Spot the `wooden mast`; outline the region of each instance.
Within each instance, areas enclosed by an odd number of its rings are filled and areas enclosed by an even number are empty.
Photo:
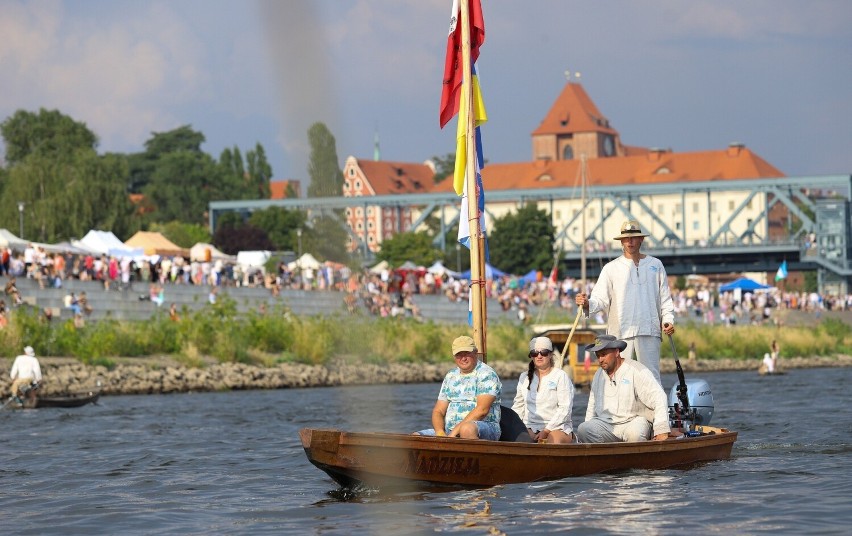
[[[467,122],[465,133],[466,152],[465,187],[468,203],[468,217],[470,233],[470,249],[471,271],[470,284],[473,325],[473,337],[483,362],[487,362],[486,341],[486,319],[484,242],[484,238],[480,224],[476,178],[476,162],[475,125],[471,60],[471,41],[469,0],[460,0],[462,40],[462,68],[463,78],[461,99],[465,99],[467,114],[466,118]]]
[[[587,195],[586,188],[587,184],[586,167],[586,156],[584,152],[580,157],[581,175],[581,208],[582,212],[581,217],[581,268],[581,290],[584,294],[586,290],[586,273],[587,269],[586,262],[586,209]]]

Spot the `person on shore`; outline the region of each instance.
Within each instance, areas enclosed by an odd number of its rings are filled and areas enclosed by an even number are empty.
[[[552,342],[548,337],[536,337],[529,342],[529,369],[520,376],[512,409],[523,421],[532,440],[541,443],[573,443],[572,411],[574,392],[574,386],[566,372],[554,366],[554,354]]]
[[[179,322],[180,320],[176,303],[172,303],[170,306],[169,311],[169,317],[170,321],[175,322]]]
[[[592,381],[585,421],[577,427],[578,442],[587,443],[646,441],[651,438],[658,441],[668,439],[670,428],[666,394],[650,370],[640,362],[622,357],[619,353],[627,347],[627,343],[610,335],[601,335],[585,350],[596,353],[600,366]]]
[[[476,439],[499,440],[501,433],[500,426],[501,410],[500,406],[502,385],[496,372],[489,366],[478,359],[477,350],[474,340],[468,336],[460,336],[453,341],[452,346],[453,357],[457,366],[446,374],[441,387],[438,398],[432,412],[432,428],[414,433],[418,435],[455,437],[466,439]]]
[[[13,276],[9,278],[9,279],[5,286],[5,294],[11,298],[12,304],[16,306],[22,304],[23,302],[21,295],[16,285],[16,278]]]
[[[30,346],[25,346],[23,354],[17,356],[14,361],[10,373],[10,377],[13,381],[11,387],[11,395],[20,399],[22,394],[20,390],[22,386],[28,385],[34,382],[38,383],[42,381],[42,374],[39,362],[35,355],[34,349]]]
[[[772,370],[777,372],[778,368],[778,362],[780,355],[780,346],[776,339],[771,341],[770,348],[770,353],[772,364]]]
[[[660,384],[660,347],[663,333],[670,336],[674,333],[674,309],[665,269],[660,259],[641,253],[640,249],[644,239],[649,234],[643,233],[637,221],[627,221],[622,224],[620,232],[614,239],[621,241],[623,255],[611,261],[604,266],[590,296],[580,293],[575,296],[575,303],[584,309],[586,316],[601,312],[607,312],[607,333],[627,342],[624,358],[636,359],[650,369],[656,380]]]

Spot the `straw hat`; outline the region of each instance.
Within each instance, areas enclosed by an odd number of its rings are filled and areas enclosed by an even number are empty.
[[[614,237],[614,240],[620,240],[625,238],[636,237],[646,237],[650,235],[642,232],[639,222],[631,219],[630,221],[626,221],[621,225],[620,234]]]

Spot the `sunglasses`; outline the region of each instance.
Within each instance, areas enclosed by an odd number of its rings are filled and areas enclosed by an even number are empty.
[[[546,357],[550,356],[553,352],[551,350],[543,349],[541,350],[534,350],[529,352],[529,358],[533,358],[539,355]]]

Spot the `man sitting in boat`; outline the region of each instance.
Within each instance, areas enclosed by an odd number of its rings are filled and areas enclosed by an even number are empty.
[[[497,441],[500,437],[500,401],[502,390],[501,382],[496,372],[488,365],[479,361],[474,340],[466,335],[453,340],[452,351],[457,367],[448,372],[445,377],[432,413],[433,428],[415,432],[420,435],[456,437],[467,439],[484,439]]]
[[[11,388],[13,397],[20,397],[20,388],[34,382],[42,382],[42,374],[39,362],[35,355],[34,349],[30,346],[25,346],[23,355],[18,355],[13,363],[10,376],[13,381]]]
[[[578,442],[584,443],[625,442],[646,441],[653,436],[653,440],[666,440],[670,432],[667,397],[654,375],[646,366],[635,360],[623,358],[620,353],[628,344],[610,335],[601,335],[591,344],[587,345],[586,351],[595,353],[601,366],[593,377],[585,420],[577,429]]]
[[[536,337],[531,340],[529,346],[530,369],[520,375],[512,409],[523,420],[532,439],[540,443],[571,443],[573,439],[572,411],[574,392],[573,382],[563,370],[555,367],[552,341],[547,337]]]

